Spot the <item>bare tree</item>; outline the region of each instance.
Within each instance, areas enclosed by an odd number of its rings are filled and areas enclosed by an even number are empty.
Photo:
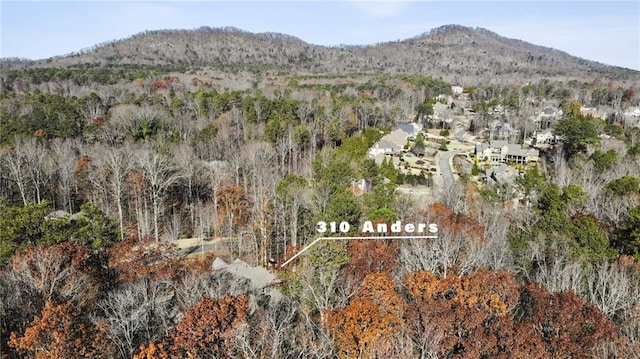
[[[467,191],[463,183],[456,182],[448,186],[445,184],[437,193],[437,200],[441,203],[450,208],[456,213],[465,213],[469,210],[469,205],[468,201],[466,197]]]
[[[629,279],[625,270],[616,266],[612,266],[608,262],[604,262],[598,263],[593,271],[587,275],[587,286],[586,297],[608,316],[612,317],[616,314],[637,304],[639,292],[639,287],[637,283],[634,287]]]
[[[2,157],[0,158],[2,162],[2,166],[10,181],[12,181],[17,187],[24,205],[28,203],[31,197],[27,193],[30,180],[28,173],[27,164],[23,154],[15,149],[2,151]]]
[[[466,246],[465,240],[459,235],[455,234],[449,230],[440,230],[436,239],[413,239],[402,243],[400,250],[400,255],[403,273],[408,273],[421,270],[428,270],[441,276],[445,279],[453,266],[461,264],[464,257]]]
[[[400,220],[405,220],[411,211],[414,209],[415,203],[414,197],[408,194],[400,193],[397,197],[396,201],[394,201],[394,210]]]
[[[48,161],[48,151],[43,145],[39,144],[35,138],[31,138],[18,144],[17,149],[22,152],[25,160],[28,172],[34,186],[37,204],[43,200],[43,196],[51,177],[50,177],[52,166],[50,161]]]
[[[583,293],[583,289],[582,282],[584,278],[584,274],[580,264],[569,260],[570,253],[568,248],[559,242],[555,243],[555,254],[551,255],[537,242],[532,242],[528,249],[528,255],[530,260],[534,263],[534,267],[532,271],[525,271],[525,274],[530,280],[538,283],[549,291],[557,293],[571,290],[578,294]]]
[[[96,324],[103,324],[105,337],[114,344],[117,348],[121,358],[127,358],[132,356],[139,344],[143,343],[139,338],[144,329],[144,326],[148,325],[151,304],[146,295],[146,286],[144,282],[139,282],[134,284],[130,284],[120,290],[108,293],[105,299],[99,303],[99,307],[105,317],[94,317],[93,320]]]
[[[290,357],[305,358],[325,358],[334,356],[335,346],[330,338],[311,320],[306,316],[298,303],[287,300],[281,300],[269,307],[259,311],[254,315],[255,319],[251,322],[244,325],[238,329],[234,338],[235,345],[245,358],[257,359],[262,358]]]
[[[12,281],[19,284],[19,288],[26,295],[35,293],[34,303],[52,300],[60,302],[65,301],[72,301],[79,305],[84,305],[92,302],[97,295],[97,284],[93,277],[87,272],[90,255],[87,249],[77,242],[71,241],[48,247],[32,247],[13,256],[8,274]]]
[[[179,172],[177,167],[173,160],[169,157],[162,155],[150,150],[143,150],[138,159],[138,165],[141,172],[149,184],[148,189],[149,189],[152,203],[153,214],[154,234],[156,241],[159,241],[159,221],[163,211],[164,201],[169,190],[174,184],[184,177],[184,174]]]
[[[265,142],[249,142],[245,149],[245,155],[248,160],[247,162],[250,166],[250,191],[252,199],[252,204],[253,230],[256,236],[257,242],[258,254],[257,263],[266,264],[268,257],[269,242],[275,215],[273,205],[275,194],[275,189],[278,178],[277,170],[275,167],[275,154],[271,145]]]
[[[485,229],[484,234],[485,241],[472,242],[467,249],[463,261],[462,268],[467,268],[471,271],[483,267],[488,267],[495,271],[502,270],[510,271],[514,270],[514,256],[509,244],[507,235],[509,228],[509,223],[505,218],[505,214],[501,207],[496,206],[492,207],[486,205],[482,209],[477,219],[478,223],[482,223]]]
[[[77,158],[76,149],[71,140],[67,140],[56,139],[51,142],[51,153],[57,172],[57,184],[60,201],[66,211],[70,213],[74,211],[72,198],[73,188],[73,177]]]
[[[119,222],[121,240],[124,240],[124,221],[123,200],[126,193],[126,181],[130,171],[134,168],[134,162],[130,148],[123,148],[119,149],[98,147],[94,149],[95,152],[92,157],[96,167],[94,175],[91,177],[91,181],[94,186],[107,194],[116,206]]]
[[[146,279],[138,282],[127,284],[122,288],[108,293],[102,301],[98,303],[100,314],[92,316],[92,321],[102,328],[106,338],[116,346],[121,358],[131,358],[134,352],[138,349],[139,345],[169,335],[169,327],[171,327],[173,290],[167,283]]]
[[[225,183],[229,176],[226,166],[226,162],[213,161],[204,163],[205,171],[209,180],[209,184],[212,195],[213,208],[212,213],[213,217],[212,222],[214,225],[213,236],[219,235],[218,222],[218,208],[220,204],[219,194],[219,190],[223,183]]]
[[[194,192],[194,188],[199,182],[200,167],[195,155],[195,153],[192,147],[186,144],[181,144],[174,148],[174,156],[180,171],[184,176],[184,183],[186,187],[186,192],[184,200],[189,210],[189,214],[190,226],[192,230],[195,226],[195,216],[194,205],[195,201]]]

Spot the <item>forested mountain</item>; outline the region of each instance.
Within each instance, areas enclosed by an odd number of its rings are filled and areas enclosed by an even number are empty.
[[[0,357],[5,358],[428,358],[637,358],[640,348],[640,81],[637,71],[609,67],[477,29],[449,25],[409,40],[367,46],[321,47],[285,35],[245,33],[239,30],[202,28],[194,31],[151,31],[72,55],[37,61],[3,60],[0,80]],[[299,257],[291,257],[321,236],[346,237],[319,243]],[[419,227],[438,227],[430,238],[409,238]],[[403,230],[364,232],[364,224]]]
[[[66,66],[87,64],[118,65],[126,64],[174,66],[178,68],[209,67],[230,70],[278,70],[293,73],[356,73],[421,74],[443,78],[451,81],[455,78],[473,82],[478,82],[497,77],[514,79],[567,78],[587,79],[602,76],[618,79],[638,79],[640,75],[638,71],[612,67],[572,56],[560,51],[502,37],[486,29],[447,25],[410,39],[364,46],[327,47],[310,44],[291,36],[273,33],[252,33],[233,28],[216,28],[202,27],[196,30],[174,30],[148,31],[126,39],[103,44],[79,53],[36,62],[36,66]]]

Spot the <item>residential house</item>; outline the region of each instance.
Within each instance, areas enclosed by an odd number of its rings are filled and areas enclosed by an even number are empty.
[[[368,151],[368,158],[375,158],[378,154],[387,155],[393,155],[394,153],[401,152],[403,149],[404,144],[397,143],[393,140],[391,140],[385,136],[380,140],[373,145]],[[406,139],[403,141],[406,142]]]
[[[452,112],[448,105],[438,102],[433,105],[433,114],[426,119],[431,125],[433,127],[450,128],[453,117]]]
[[[551,128],[547,128],[547,129],[540,131],[537,132],[535,136],[536,142],[536,144],[554,144],[560,141],[560,136],[558,136],[554,134],[552,129]]]
[[[392,132],[397,131],[395,130],[400,130],[406,133],[407,137],[405,138],[415,137],[422,131],[423,127],[422,125],[414,122],[410,123],[404,123],[396,125],[392,130]]]
[[[628,127],[640,127],[640,108],[635,107],[637,108],[632,108],[628,110],[623,113],[623,117],[624,125]]]
[[[463,87],[458,85],[452,85],[451,87],[451,91],[453,95],[458,95],[463,93]]]
[[[521,145],[512,144],[508,144],[506,150],[501,153],[503,157],[503,162],[521,164],[525,164],[529,162],[537,162],[539,159],[539,151],[536,149],[523,148]]]
[[[562,117],[563,113],[561,109],[550,107],[545,107],[537,116],[534,121],[537,123],[538,128],[545,129],[549,128],[557,121]]]
[[[491,144],[487,143],[477,143],[475,147],[475,154],[477,158],[484,160],[489,160],[494,163],[499,162],[502,160],[501,154],[503,146],[499,145],[498,142],[502,143],[503,142],[506,146],[506,141],[493,141]]]
[[[536,162],[539,158],[539,151],[535,149],[525,149],[520,145],[514,144],[510,144],[506,141],[502,140],[494,140],[487,143],[477,143],[475,149],[475,154],[478,159],[487,159],[494,163],[513,163],[524,164],[530,162]]]
[[[599,118],[602,118],[602,115],[597,109],[594,105],[588,104],[587,105],[583,105],[580,110],[581,114],[586,116],[588,115]]]
[[[368,150],[368,158],[375,158],[378,154],[388,155],[392,155],[399,152],[403,150],[408,138],[415,135],[412,129],[410,132],[405,132],[405,129],[400,128],[396,128],[395,130],[388,134],[384,136],[377,142]]]
[[[392,130],[392,132],[384,136],[368,150],[368,158],[375,158],[379,155],[392,155],[399,152],[402,152],[406,143],[409,138],[415,138],[422,130],[422,125],[417,123],[403,123],[395,126]]]
[[[520,131],[513,128],[509,123],[498,120],[493,120],[489,125],[490,135],[489,139],[504,140],[514,140],[520,135]]]

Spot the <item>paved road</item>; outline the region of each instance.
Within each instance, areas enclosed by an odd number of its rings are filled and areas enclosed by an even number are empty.
[[[446,186],[454,185],[455,181],[452,170],[451,158],[458,153],[465,152],[462,150],[455,151],[450,151],[443,153],[441,157],[438,162],[444,183],[445,187]]]

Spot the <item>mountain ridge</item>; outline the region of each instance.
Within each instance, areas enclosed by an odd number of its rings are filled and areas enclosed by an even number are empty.
[[[273,32],[254,33],[233,27],[213,28],[205,25],[193,30],[153,30],[141,32],[124,39],[110,41],[79,52],[41,60],[27,61],[25,66],[63,67],[87,64],[110,65],[138,64],[143,65],[178,65],[191,68],[216,67],[239,69],[290,71],[296,73],[417,73],[435,76],[483,79],[493,77],[507,78],[516,77],[532,79],[543,77],[588,78],[599,76],[614,78],[640,78],[640,71],[608,65],[574,56],[563,51],[501,36],[491,30],[457,25],[444,25],[407,39],[364,45],[325,46],[308,43],[294,36]]]

